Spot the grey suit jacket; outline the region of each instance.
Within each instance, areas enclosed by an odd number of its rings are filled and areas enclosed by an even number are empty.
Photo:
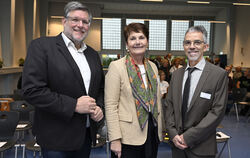
[[[215,155],[217,151],[216,138],[216,128],[219,124],[223,118],[226,105],[227,101],[227,90],[228,82],[227,75],[226,71],[206,61],[206,64],[199,80],[192,99],[188,110],[186,114],[185,124],[183,127],[182,122],[181,108],[182,104],[182,85],[185,69],[184,67],[177,70],[173,73],[170,84],[169,90],[166,101],[167,106],[166,111],[166,115],[167,121],[166,122],[167,131],[171,140],[177,135],[183,134],[185,141],[189,148],[186,150],[189,150],[197,155]],[[203,94],[208,94],[205,98]],[[175,147],[173,143],[173,147]]]

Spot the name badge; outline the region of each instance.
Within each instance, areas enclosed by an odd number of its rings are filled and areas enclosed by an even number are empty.
[[[207,99],[211,99],[211,94],[203,92],[201,92],[200,97],[203,98]]]

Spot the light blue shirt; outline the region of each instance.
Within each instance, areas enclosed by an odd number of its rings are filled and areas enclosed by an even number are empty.
[[[193,96],[198,83],[205,66],[206,63],[204,58],[202,58],[201,61],[200,61],[193,67],[197,68],[191,73],[190,88],[189,96],[188,101],[187,107],[189,108],[190,104],[191,101]],[[188,76],[188,70],[187,70],[190,66],[189,67],[189,63],[187,63],[187,66],[185,70],[182,86],[182,95],[183,97],[184,86]]]

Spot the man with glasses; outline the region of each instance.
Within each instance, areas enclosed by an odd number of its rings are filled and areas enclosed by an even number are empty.
[[[104,102],[104,77],[102,67],[98,53],[82,41],[87,37],[91,22],[92,16],[88,8],[79,2],[72,1],[67,4],[64,9],[64,17],[62,21],[64,29],[62,33],[55,37],[44,37],[32,41],[29,47],[23,71],[23,95],[26,101],[35,106],[35,112],[33,132],[37,139],[37,143],[41,146],[43,158],[86,158],[90,156],[91,144],[95,145],[97,129],[97,125],[103,118],[103,113],[102,109]]]
[[[227,100],[227,86],[228,80],[226,71],[206,61],[203,57],[204,52],[208,49],[207,38],[207,32],[203,26],[192,26],[187,31],[183,43],[184,50],[188,60],[187,66],[179,69],[174,72],[172,76],[166,102],[167,106],[166,111],[167,122],[166,125],[172,147],[172,158],[214,158],[217,152],[216,137],[216,128],[223,118]]]

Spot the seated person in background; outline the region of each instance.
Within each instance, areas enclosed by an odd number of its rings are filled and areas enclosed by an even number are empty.
[[[160,70],[159,69],[160,85],[160,90],[162,98],[161,97],[162,107],[163,114],[162,117],[162,129],[165,133],[166,127],[165,128],[166,120],[166,116],[164,115],[165,113],[166,107],[166,103],[165,101],[166,95],[168,91],[169,83],[166,81],[165,80],[166,75],[165,75],[164,71]]]
[[[249,102],[250,100],[250,68],[248,68],[244,71],[244,75],[240,77],[237,83],[237,87],[241,88],[245,88],[247,89],[247,93],[245,99],[245,101]],[[249,106],[245,106],[240,112],[240,115],[245,115],[249,110]]]
[[[224,69],[225,67],[225,65],[221,62],[219,57],[217,57],[214,59],[214,63],[215,65],[220,67]]]
[[[231,108],[233,105],[233,98],[232,93],[233,85],[233,81],[231,77],[230,78],[231,67],[230,66],[226,66],[225,69],[227,71],[228,77],[228,100],[226,110],[226,114],[228,114],[229,113]]]
[[[241,70],[241,66],[239,66],[235,68],[235,72],[233,74],[233,79],[236,80],[237,80],[241,77],[242,77],[243,74]]]
[[[173,60],[173,64],[171,68],[170,69],[170,74],[172,75],[173,72],[179,68],[183,67],[184,66],[180,65],[180,58],[176,58]]]
[[[165,71],[159,70],[160,84],[160,89],[162,97],[163,100],[166,96],[169,85],[170,84],[166,81],[165,80],[166,76],[164,72]]]
[[[170,74],[169,69],[170,71],[170,65],[168,60],[166,59],[162,59],[161,63],[161,67],[158,69],[164,72],[165,74],[165,81],[169,82],[170,80],[170,76],[171,78]]]

